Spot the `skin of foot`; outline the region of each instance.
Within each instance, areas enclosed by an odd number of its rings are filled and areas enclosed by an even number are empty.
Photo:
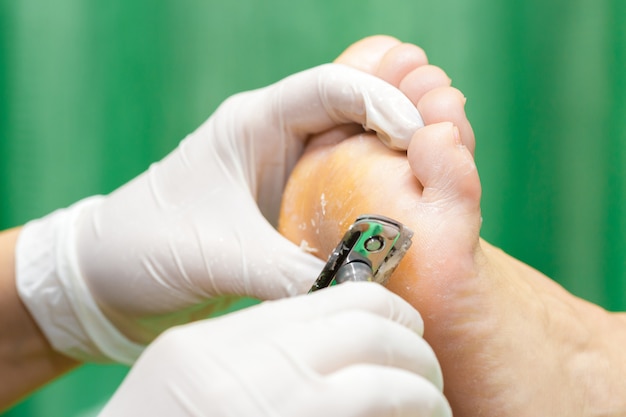
[[[336,61],[377,75],[400,88],[420,110],[426,125],[416,133],[407,152],[390,151],[371,134],[353,128],[349,139],[341,129],[313,138],[292,174],[284,195],[279,227],[286,237],[325,260],[357,216],[363,214],[379,214],[393,218],[414,230],[413,244],[386,285],[411,303],[422,314],[425,324],[425,337],[438,355],[444,374],[445,393],[456,417],[626,416],[626,319],[624,313],[612,313],[576,297],[539,272],[506,254],[480,238],[481,217],[480,208],[481,185],[473,157],[474,136],[464,111],[465,98],[453,87],[444,72],[428,64],[424,53],[418,47],[384,36],[363,39],[346,50]]]

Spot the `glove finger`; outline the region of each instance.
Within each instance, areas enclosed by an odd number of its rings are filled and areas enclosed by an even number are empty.
[[[396,322],[410,329],[418,334],[423,336],[423,321],[418,311],[402,298],[378,284],[369,282],[349,282],[324,289],[308,295],[303,301],[309,317],[320,317],[340,311],[361,310],[367,311]]]
[[[305,244],[299,247],[278,233],[270,226],[257,241],[261,249],[255,253],[248,251],[250,255],[247,259],[251,268],[257,268],[248,272],[246,277],[249,294],[262,300],[276,299],[306,293],[311,287],[324,266],[324,262],[307,251]]]
[[[266,333],[286,324],[297,324],[330,316],[342,312],[352,312],[356,311],[367,312],[395,322],[409,329],[419,335],[423,335],[423,321],[418,311],[400,297],[376,283],[366,283],[348,282],[310,294],[306,294],[292,298],[266,302],[215,320],[214,323],[227,327],[245,326],[249,332],[256,334]]]
[[[318,415],[324,415],[322,407],[327,406],[337,415],[356,417],[451,417],[452,413],[449,405],[442,392],[428,381],[420,376],[403,370],[373,365],[359,365],[340,370],[326,378],[329,388],[325,393],[317,397],[320,408]],[[339,412],[341,404],[345,405],[345,412]]]
[[[280,298],[287,296],[292,296],[308,292],[326,263],[307,250],[310,249],[305,245],[297,246],[279,234],[276,238],[277,246],[281,251],[280,260],[277,264],[277,268],[280,273],[287,281],[286,291],[282,294],[278,294]],[[270,294],[272,299],[278,298],[274,294]]]
[[[421,375],[439,389],[443,390],[443,381],[442,372],[434,352],[425,340],[413,331],[399,324],[370,313],[358,311],[351,311],[320,318],[307,323],[291,326],[288,331],[282,331],[274,335],[270,333],[267,337],[295,362],[299,361],[309,368],[320,374],[329,374],[347,366],[362,364],[371,364],[399,368]]]
[[[408,98],[392,85],[374,76],[340,64],[327,64],[293,75],[274,85],[281,90],[281,112],[285,114],[284,120],[288,120],[291,131],[307,133],[301,139],[306,139],[308,135],[321,132],[340,124],[352,122],[361,124],[366,128],[376,131],[380,139],[392,149],[406,149],[414,132],[424,125],[421,115]],[[296,90],[300,94],[292,94]]]
[[[200,265],[195,280],[201,288],[205,288],[208,294],[235,294],[266,300],[282,298],[304,293],[310,289],[325,263],[287,239],[275,230],[251,203],[244,207],[240,206],[231,210],[231,216],[240,219],[236,221],[226,221],[220,224],[210,223],[204,218],[196,218],[193,229],[198,231],[197,236],[202,243],[198,246],[205,249],[184,265]],[[211,253],[212,257],[207,259],[203,258],[202,253]]]

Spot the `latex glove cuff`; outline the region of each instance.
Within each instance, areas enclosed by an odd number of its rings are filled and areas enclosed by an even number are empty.
[[[55,350],[81,361],[94,362],[115,362],[132,365],[145,347],[129,340],[108,320],[99,308],[81,275],[76,255],[75,224],[85,207],[98,203],[102,196],[95,196],[81,201],[65,209],[58,210],[42,218],[27,223],[23,228],[18,239],[16,250],[16,284],[20,297]]]

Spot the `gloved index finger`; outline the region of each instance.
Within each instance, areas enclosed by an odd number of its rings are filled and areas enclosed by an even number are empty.
[[[275,85],[279,90],[281,111],[285,114],[284,120],[292,131],[300,132],[304,135],[322,132],[337,125],[352,122],[361,124],[364,128],[375,131],[383,143],[392,149],[406,150],[415,131],[424,125],[421,115],[414,105],[402,92],[392,85],[377,77],[341,64],[325,64],[288,77]]]
[[[348,282],[333,286],[316,292],[287,299],[266,302],[261,305],[257,314],[263,314],[264,309],[268,315],[276,317],[277,309],[284,311],[281,321],[301,321],[307,319],[313,319],[337,313],[357,310],[366,311],[394,321],[414,331],[421,336],[424,328],[423,321],[419,312],[403,299],[385,288],[380,284],[368,282]]]

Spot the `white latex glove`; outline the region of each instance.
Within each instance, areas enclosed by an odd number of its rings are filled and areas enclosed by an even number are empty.
[[[288,417],[393,417],[451,416],[451,411],[442,393],[442,374],[436,358],[429,345],[420,337],[423,327],[421,317],[410,305],[378,284],[368,283],[347,283],[307,295],[266,303],[219,318],[183,326],[164,332],[142,355],[99,417],[139,416]]]
[[[345,124],[355,123],[376,131],[384,142],[395,148],[405,148],[422,121],[413,104],[396,88],[373,76],[339,64],[327,64],[294,75],[266,88],[236,95],[225,101],[209,119],[160,162],[154,164],[144,173],[106,197],[94,197],[26,225],[20,236],[17,249],[17,279],[21,297],[55,348],[80,360],[108,360],[132,363],[143,347],[165,328],[207,316],[226,295],[273,299],[300,293],[309,288],[322,267],[321,262],[280,236],[272,225],[277,217],[284,185],[309,136]]]

